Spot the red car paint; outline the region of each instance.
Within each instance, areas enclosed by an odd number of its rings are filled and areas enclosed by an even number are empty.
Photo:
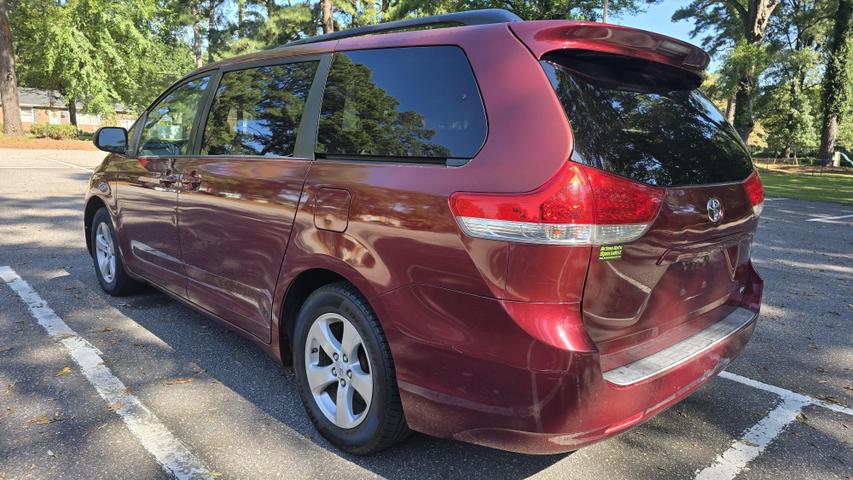
[[[331,272],[358,287],[378,315],[392,350],[406,419],[412,430],[529,454],[570,451],[621,432],[684,398],[728,365],[742,349],[754,330],[754,321],[723,342],[657,376],[623,388],[605,381],[601,372],[649,355],[702,329],[740,306],[758,313],[763,283],[750,262],[750,247],[757,220],[741,183],[667,188],[654,223],[642,238],[624,245],[621,260],[599,262],[600,247],[535,245],[472,238],[461,231],[448,201],[455,192],[517,193],[533,191],[549,181],[571,156],[574,141],[568,120],[538,60],[551,51],[568,47],[632,56],[681,68],[688,74],[699,74],[708,61],[700,49],[663,36],[627,28],[586,22],[547,21],[449,28],[369,36],[277,49],[238,58],[207,67],[212,71],[221,66],[340,51],[406,46],[451,45],[462,47],[472,67],[488,114],[488,138],[475,158],[460,168],[304,158],[250,159],[193,155],[168,159],[111,154],[94,173],[87,199],[87,219],[102,202],[111,211],[127,271],[247,336],[282,363],[287,363],[294,306],[286,303],[301,281],[319,272]],[[727,218],[716,226],[693,207],[713,195],[721,199]],[[107,193],[96,187],[108,182]]]

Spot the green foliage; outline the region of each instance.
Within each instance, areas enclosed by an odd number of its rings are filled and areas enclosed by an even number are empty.
[[[12,11],[11,20],[15,34],[20,80],[23,85],[59,91],[70,101],[82,101],[87,112],[96,114],[114,111],[114,105],[119,102],[137,108],[147,105],[160,89],[192,66],[188,47],[162,15],[163,11],[157,0],[70,0],[60,3],[50,0],[19,0]]]
[[[14,36],[21,85],[61,92],[68,100],[82,102],[87,113],[111,113],[118,102],[140,111],[170,83],[194,68],[193,25],[198,33],[200,59],[205,62],[274,47],[320,32],[322,14],[319,1],[247,0],[13,0],[10,15]],[[767,27],[760,32],[749,28],[750,12],[772,3],[759,0],[691,0],[675,12],[673,20],[691,20],[694,28],[691,34],[718,59],[719,68],[706,83],[706,91],[722,108],[737,95],[747,106],[737,102],[739,130],[750,130],[753,119],[759,124],[755,132],[764,132],[770,149],[780,152],[817,146],[824,103],[839,119],[839,144],[853,147],[853,61],[849,60],[852,38],[840,49],[829,48],[836,13],[840,0],[781,0]],[[565,19],[602,20],[602,0],[333,0],[333,18],[336,31],[390,20],[481,8],[507,8],[525,19]],[[609,0],[609,13],[616,19],[629,17],[662,0]]]
[[[823,85],[823,107],[825,120],[832,116],[840,116],[847,110],[850,103],[851,91],[851,83],[853,83],[853,68],[849,65],[853,57],[853,6],[853,0],[839,0],[839,7],[836,13],[837,16],[831,36],[827,43],[825,73]]]
[[[49,138],[57,140],[68,139],[75,139],[79,138],[79,132],[76,126],[72,125],[56,124],[33,124],[29,131],[30,135],[40,138]]]
[[[743,37],[743,26],[732,6],[726,2],[711,2],[700,0],[694,0],[686,6],[680,8],[673,14],[672,21],[691,20],[694,26],[690,33],[691,38],[706,34],[700,39],[701,45],[713,55],[733,47],[736,42]]]
[[[504,8],[512,11],[524,19],[572,19],[602,21],[602,2],[598,0],[555,0],[541,1],[519,0],[399,0],[388,9],[390,19],[430,15],[458,11],[486,8]],[[642,11],[645,5],[658,3],[662,0],[609,0],[609,9],[610,15],[617,16],[633,15]]]

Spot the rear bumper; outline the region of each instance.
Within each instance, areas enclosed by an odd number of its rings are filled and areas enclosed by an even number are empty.
[[[595,392],[589,401],[564,411],[563,425],[556,424],[551,432],[522,431],[497,428],[476,429],[457,433],[454,437],[461,440],[511,451],[533,454],[544,454],[571,451],[618,434],[649,419],[658,413],[689,395],[725,368],[743,348],[752,334],[758,315],[754,315],[741,329],[721,342],[659,375],[632,385],[621,386],[602,380],[591,381],[585,388]]]
[[[400,289],[383,297],[381,310],[404,314],[385,327],[397,368],[397,375],[406,418],[411,428],[429,434],[527,454],[549,454],[571,451],[625,431],[685,398],[725,368],[742,350],[754,331],[762,289],[761,279],[756,273],[743,304],[732,309],[736,316],[712,338],[692,339],[692,348],[682,349],[671,363],[658,365],[658,371],[649,372],[648,365],[641,365],[646,372],[638,378],[616,376],[615,369],[602,373],[598,352],[567,327],[549,335],[542,335],[542,325],[530,327],[530,317],[518,321],[516,309],[503,301],[423,286]],[[531,308],[541,308],[545,317],[554,318],[554,304],[533,304]],[[569,311],[578,306],[566,304],[559,307]]]

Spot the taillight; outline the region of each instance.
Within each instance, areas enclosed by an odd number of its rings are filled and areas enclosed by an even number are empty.
[[[754,171],[744,183],[744,188],[752,206],[755,215],[760,216],[763,210],[764,192],[764,188],[757,171]]]
[[[450,206],[465,233],[472,237],[514,242],[561,245],[600,245],[630,242],[642,236],[656,217],[666,190],[645,185],[572,162],[567,162],[547,183],[532,192],[517,194],[454,193],[450,198]]]

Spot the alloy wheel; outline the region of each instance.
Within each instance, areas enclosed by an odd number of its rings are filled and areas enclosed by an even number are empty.
[[[116,268],[115,247],[109,226],[103,222],[98,225],[95,238],[95,247],[97,264],[101,275],[104,281],[108,283],[112,283],[115,277]]]
[[[338,313],[325,313],[315,319],[309,330],[305,344],[305,360],[306,378],[315,402],[325,417],[339,428],[348,429],[354,428],[360,424],[368,414],[373,394],[373,375],[363,339],[351,322]]]

